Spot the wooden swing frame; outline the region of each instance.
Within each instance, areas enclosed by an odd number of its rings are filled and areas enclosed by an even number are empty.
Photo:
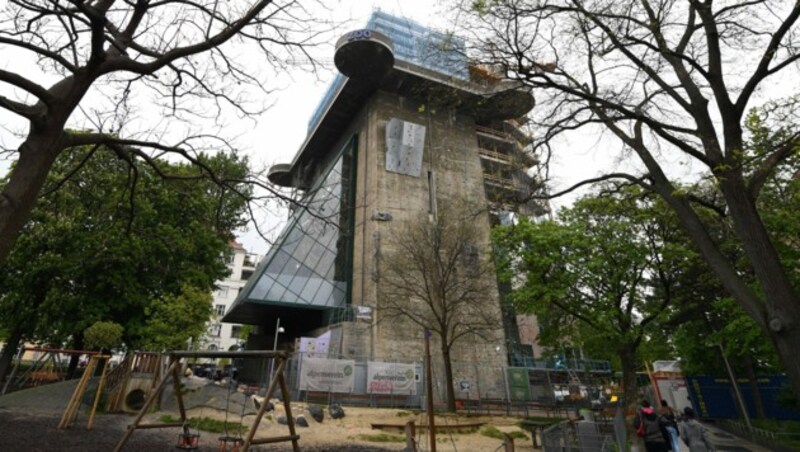
[[[176,351],[168,352],[169,360],[169,366],[137,415],[133,423],[129,425],[125,435],[116,446],[113,452],[120,452],[136,429],[163,428],[183,426],[187,418],[180,387],[180,379],[181,359],[186,358],[260,358],[273,359],[277,361],[277,369],[265,396],[266,400],[270,399],[278,386],[280,386],[290,435],[261,438],[254,438],[257,429],[266,411],[267,403],[262,404],[248,432],[241,450],[247,452],[251,445],[276,443],[291,441],[294,452],[300,452],[297,435],[291,410],[291,401],[285,378],[285,369],[289,356],[283,351],[240,351],[236,352],[220,351],[213,352],[209,351]],[[139,424],[154,401],[159,399],[170,377],[173,382],[173,387],[180,415],[180,421],[172,423],[148,424]]]

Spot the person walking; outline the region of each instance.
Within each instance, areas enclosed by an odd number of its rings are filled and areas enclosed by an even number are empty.
[[[680,452],[679,435],[676,412],[670,407],[666,401],[662,399],[661,402],[660,414],[664,420],[664,427],[668,437],[670,449],[674,452]]]
[[[680,436],[685,444],[689,447],[689,452],[712,452],[716,450],[708,437],[708,433],[701,423],[695,419],[695,415],[694,410],[690,407],[684,407],[684,419],[680,426]]]
[[[667,452],[669,449],[666,433],[664,429],[665,425],[665,420],[652,408],[647,400],[641,401],[641,407],[634,421],[634,427],[637,431],[637,435],[643,438],[646,452]]]

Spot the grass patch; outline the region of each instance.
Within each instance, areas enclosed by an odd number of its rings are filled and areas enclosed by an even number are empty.
[[[503,440],[504,438],[503,432],[493,426],[488,426],[481,430],[481,435],[486,436],[491,438]],[[527,440],[528,436],[524,433],[520,431],[512,431],[507,433],[511,438],[515,439],[522,439]]]
[[[383,433],[380,434],[363,434],[357,435],[357,438],[361,440],[370,442],[387,443],[405,443],[405,437],[397,435],[394,435]]]
[[[243,424],[235,422],[226,422],[206,417],[199,418],[193,417],[188,420],[189,428],[200,430],[207,432],[214,433],[243,434],[247,428]],[[159,417],[158,420],[162,423],[170,423],[179,422],[180,419],[171,415],[166,414]]]

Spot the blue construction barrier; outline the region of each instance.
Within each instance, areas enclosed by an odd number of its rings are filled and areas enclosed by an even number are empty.
[[[689,392],[695,412],[701,417],[726,419],[741,417],[736,403],[734,389],[729,379],[706,376],[687,376],[686,379]],[[800,411],[787,408],[779,404],[779,395],[789,383],[786,376],[759,376],[757,380],[757,386],[760,393],[766,417],[781,420],[800,420]],[[755,418],[755,413],[752,387],[749,379],[741,378],[737,381],[749,415]]]

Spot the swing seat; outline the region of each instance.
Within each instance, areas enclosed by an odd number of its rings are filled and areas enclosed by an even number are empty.
[[[244,440],[240,437],[228,436],[221,436],[218,438],[219,442],[219,452],[239,452],[240,447],[244,444]]]
[[[176,449],[185,450],[197,450],[199,447],[199,439],[200,435],[196,433],[180,433],[179,436],[179,443],[175,447]]]

